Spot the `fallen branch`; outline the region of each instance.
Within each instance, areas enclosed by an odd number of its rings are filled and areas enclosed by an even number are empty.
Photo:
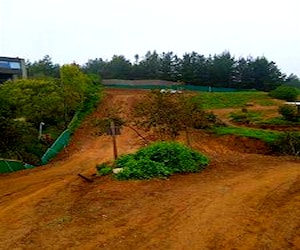
[[[93,181],[93,180],[87,177],[80,174],[77,175],[86,181],[90,183],[94,182]]]

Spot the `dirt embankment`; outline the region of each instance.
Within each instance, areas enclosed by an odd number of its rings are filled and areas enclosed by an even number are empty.
[[[167,180],[132,181],[122,182],[106,177],[94,178],[94,183],[88,183],[77,176],[78,172],[90,177],[95,171],[95,164],[112,159],[111,139],[107,136],[96,136],[90,122],[102,114],[105,107],[116,105],[122,107],[124,117],[131,106],[145,91],[123,90],[109,90],[103,104],[76,133],[69,148],[49,165],[33,169],[0,176],[0,249],[300,249],[300,161],[296,159],[262,155],[257,153],[263,151],[263,146],[254,141],[238,140],[233,137],[215,137],[204,132],[192,134],[192,146],[196,149],[205,152],[211,159],[211,164],[205,171],[196,174],[176,175]],[[142,146],[143,142],[134,131],[126,127],[117,139],[119,154],[131,152]],[[258,145],[262,150],[256,150]]]

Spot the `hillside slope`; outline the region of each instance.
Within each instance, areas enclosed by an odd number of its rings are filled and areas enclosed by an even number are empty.
[[[75,134],[69,147],[47,166],[0,176],[0,249],[300,249],[300,161],[295,159],[261,155],[255,153],[259,145],[256,141],[242,140],[232,137],[217,138],[204,132],[195,133],[192,137],[193,148],[205,152],[211,159],[211,164],[205,171],[196,174],[176,175],[167,180],[133,181],[117,181],[107,177],[94,178],[94,183],[89,183],[78,177],[78,173],[91,177],[95,170],[95,164],[113,159],[111,140],[108,136],[96,136],[91,122],[101,116],[105,107],[122,107],[122,113],[126,117],[131,105],[143,95],[145,91],[109,89],[103,103],[94,114],[90,116]],[[144,144],[133,130],[125,128],[117,139],[119,154],[133,152]]]

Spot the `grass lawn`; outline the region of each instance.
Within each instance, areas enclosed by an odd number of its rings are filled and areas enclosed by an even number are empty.
[[[203,92],[193,98],[199,101],[204,109],[211,109],[232,108],[245,107],[247,103],[251,103],[260,105],[265,106],[269,106],[276,105],[276,102],[272,98],[268,96],[268,93],[256,91],[250,91],[246,92],[227,92],[211,93]]]
[[[265,142],[269,143],[273,142],[280,137],[280,136],[283,132],[274,131],[248,128],[240,127],[215,127],[211,130],[215,133],[219,135],[224,135],[231,134],[252,138],[259,139]]]

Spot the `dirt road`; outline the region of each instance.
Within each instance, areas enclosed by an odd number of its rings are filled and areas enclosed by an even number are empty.
[[[101,107],[75,134],[70,147],[49,165],[33,169],[0,176],[0,249],[300,249],[300,161],[295,159],[257,154],[265,149],[258,142],[230,137],[217,138],[204,132],[195,133],[192,137],[192,144],[194,148],[207,154],[211,159],[211,165],[202,173],[173,176],[167,180],[131,181],[117,181],[107,177],[93,177],[95,182],[89,183],[78,177],[78,172],[90,177],[94,173],[96,164],[112,159],[111,139],[106,136],[96,136],[90,122],[101,115],[105,106],[121,105],[125,116],[132,103],[142,95],[144,91],[124,90],[109,90],[106,99]],[[134,131],[126,128],[117,141],[120,154],[131,152],[142,146],[143,142]]]

